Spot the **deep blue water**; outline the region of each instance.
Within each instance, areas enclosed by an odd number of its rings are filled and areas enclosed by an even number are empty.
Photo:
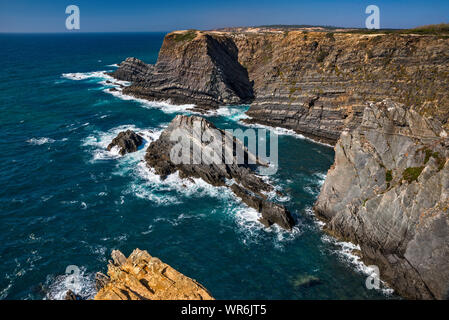
[[[163,39],[163,34],[79,34],[74,35],[0,35],[0,135],[0,299],[29,299],[60,298],[67,289],[64,276],[67,265],[75,265],[81,267],[76,290],[87,297],[94,295],[93,276],[97,271],[105,272],[111,250],[118,249],[127,255],[135,248],[145,249],[181,272],[200,281],[217,299],[344,299],[387,298],[381,291],[367,290],[365,284],[366,277],[344,252],[349,247],[337,243],[324,236],[311,211],[326,173],[333,161],[334,152],[331,148],[289,134],[279,135],[280,168],[270,179],[285,192],[284,204],[293,212],[298,223],[292,234],[273,228],[267,231],[257,221],[253,211],[238,202],[226,189],[211,187],[200,181],[196,184],[181,182],[174,176],[163,183],[140,163],[145,150],[121,158],[105,151],[105,147],[121,129],[132,128],[149,136],[155,136],[176,114],[186,108],[123,99],[105,92],[104,74],[91,72],[114,70],[113,65],[132,55],[153,64]],[[239,123],[247,106],[220,109],[219,114],[208,117],[220,128],[246,128]],[[297,287],[298,279],[308,276],[318,277],[322,283],[311,287]]]

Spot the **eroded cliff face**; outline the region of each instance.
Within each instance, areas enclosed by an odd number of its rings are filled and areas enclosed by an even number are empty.
[[[252,103],[248,113],[252,118],[248,121],[291,129],[317,140],[334,144],[344,128],[354,129],[360,122],[366,101],[380,101],[387,98],[415,107],[420,114],[437,117],[448,129],[449,107],[449,39],[436,36],[404,34],[370,34],[335,32],[275,31],[261,31],[257,29],[253,32],[215,31],[177,31],[166,36],[155,66],[143,67],[140,61],[134,61],[136,67],[132,69],[132,61],[123,62],[115,73],[119,79],[135,81],[124,92],[152,100],[162,100],[171,99],[173,103],[193,103],[203,107],[215,107],[219,105]]]
[[[135,249],[127,259],[120,251],[114,250],[112,253],[112,260],[108,266],[108,276],[101,274],[97,274],[97,286],[99,290],[94,300],[212,300],[214,299],[205,288],[194,280],[185,276],[157,258],[153,257],[146,251]]]
[[[281,34],[234,35],[234,40],[239,50],[239,61],[247,67],[250,78],[254,83],[255,98],[248,112],[254,122],[289,128],[312,138],[334,144],[344,128],[355,128],[360,122],[366,101],[380,101],[386,98],[420,107],[419,111],[438,117],[445,124],[449,116],[449,101],[448,97],[449,81],[449,39],[395,34],[364,35],[360,34],[315,32],[306,33],[294,31]]]
[[[249,80],[247,70],[238,63],[238,50],[234,42],[229,37],[215,37],[201,32],[189,31],[187,32],[174,32],[166,36],[160,51],[157,63],[153,66],[147,65],[135,58],[127,58],[113,74],[119,80],[133,81],[132,85],[124,89],[124,93],[151,100],[166,100],[170,99],[172,103],[181,104],[187,104],[192,103],[203,109],[215,107],[221,104],[239,104],[250,103],[254,97],[252,86]]]
[[[361,125],[353,130],[344,130],[335,147],[335,163],[329,171],[315,207],[316,211],[327,223],[327,227],[336,235],[360,244],[366,262],[380,266],[381,278],[387,280],[402,296],[420,299],[449,299],[449,140],[446,131],[438,120],[424,117],[414,110],[406,108],[402,105],[388,101],[366,106]]]

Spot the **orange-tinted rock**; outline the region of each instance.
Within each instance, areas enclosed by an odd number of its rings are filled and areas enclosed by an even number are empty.
[[[177,271],[157,258],[151,256],[146,250],[135,249],[127,259],[119,250],[114,250],[111,255],[113,260],[109,262],[108,271],[109,281],[104,281],[94,300],[212,300],[214,299],[208,291],[201,284]]]

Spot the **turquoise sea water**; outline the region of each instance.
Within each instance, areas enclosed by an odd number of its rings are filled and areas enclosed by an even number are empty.
[[[148,140],[155,138],[177,113],[185,112],[186,107],[140,101],[104,91],[109,87],[104,71],[113,71],[115,65],[130,55],[154,64],[164,34],[79,34],[75,35],[0,35],[0,134],[0,299],[30,299],[61,298],[67,289],[65,270],[71,264],[81,268],[76,280],[76,291],[87,298],[94,294],[94,273],[100,271],[105,272],[111,250],[118,249],[127,255],[135,248],[145,249],[188,276],[197,279],[218,299],[381,299],[390,298],[383,291],[366,289],[364,268],[349,253],[351,245],[336,242],[324,235],[311,210],[334,155],[332,148],[311,142],[284,130],[279,130],[279,171],[269,179],[287,195],[280,200],[294,213],[297,225],[291,234],[275,228],[266,230],[258,222],[255,212],[242,204],[226,189],[212,187],[199,180],[195,184],[181,180],[175,175],[162,182],[142,164],[145,146],[139,152],[121,157],[105,151],[105,147],[120,130],[131,128],[145,135]],[[222,108],[215,114],[207,116],[220,128],[246,128],[239,122],[248,106]],[[321,283],[311,287],[297,285],[308,276],[319,278]]]

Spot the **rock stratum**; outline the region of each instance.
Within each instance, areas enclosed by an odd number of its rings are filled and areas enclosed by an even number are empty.
[[[95,297],[95,300],[212,300],[214,299],[208,291],[201,284],[177,271],[157,258],[152,256],[146,251],[135,249],[127,259],[118,249],[112,252],[112,261],[109,262],[107,276],[100,273],[97,274],[97,288],[98,292]]]
[[[147,148],[145,159],[148,166],[164,179],[169,175],[179,171],[180,178],[200,178],[214,186],[229,187],[234,193],[238,197],[249,206],[257,210],[261,215],[260,222],[267,226],[275,224],[290,231],[294,224],[294,221],[289,211],[283,206],[273,202],[268,199],[267,193],[273,191],[273,187],[265,182],[254,171],[258,166],[268,166],[250,152],[241,142],[228,132],[218,129],[210,122],[201,117],[193,116],[177,115],[170,123],[157,140],[153,141]],[[180,150],[177,146],[181,137],[185,144],[185,150]],[[177,152],[182,152],[188,157],[176,161]],[[238,149],[242,155],[242,161],[238,160]],[[217,146],[214,150],[211,145]]]
[[[127,58],[112,75],[119,79],[133,82],[122,92],[151,100],[169,100],[176,104],[194,103],[201,110],[229,104],[251,104],[247,114],[252,118],[246,121],[290,129],[319,141],[335,144],[341,132],[346,128],[355,129],[360,123],[366,101],[380,101],[387,98],[415,107],[420,114],[437,118],[448,129],[449,107],[449,37],[406,33],[394,33],[332,32],[320,32],[305,30],[271,30],[267,28],[248,28],[207,31],[176,31],[166,35],[156,65],[149,65],[135,58]]]
[[[389,101],[384,101],[366,107],[361,125],[353,130],[344,130],[335,147],[335,162],[329,171],[315,207],[316,212],[327,222],[327,228],[335,235],[359,244],[363,253],[363,259],[369,264],[377,265],[380,269],[381,278],[385,280],[403,296],[418,299],[449,299],[449,141],[448,136],[440,121],[421,116],[417,111]]]

